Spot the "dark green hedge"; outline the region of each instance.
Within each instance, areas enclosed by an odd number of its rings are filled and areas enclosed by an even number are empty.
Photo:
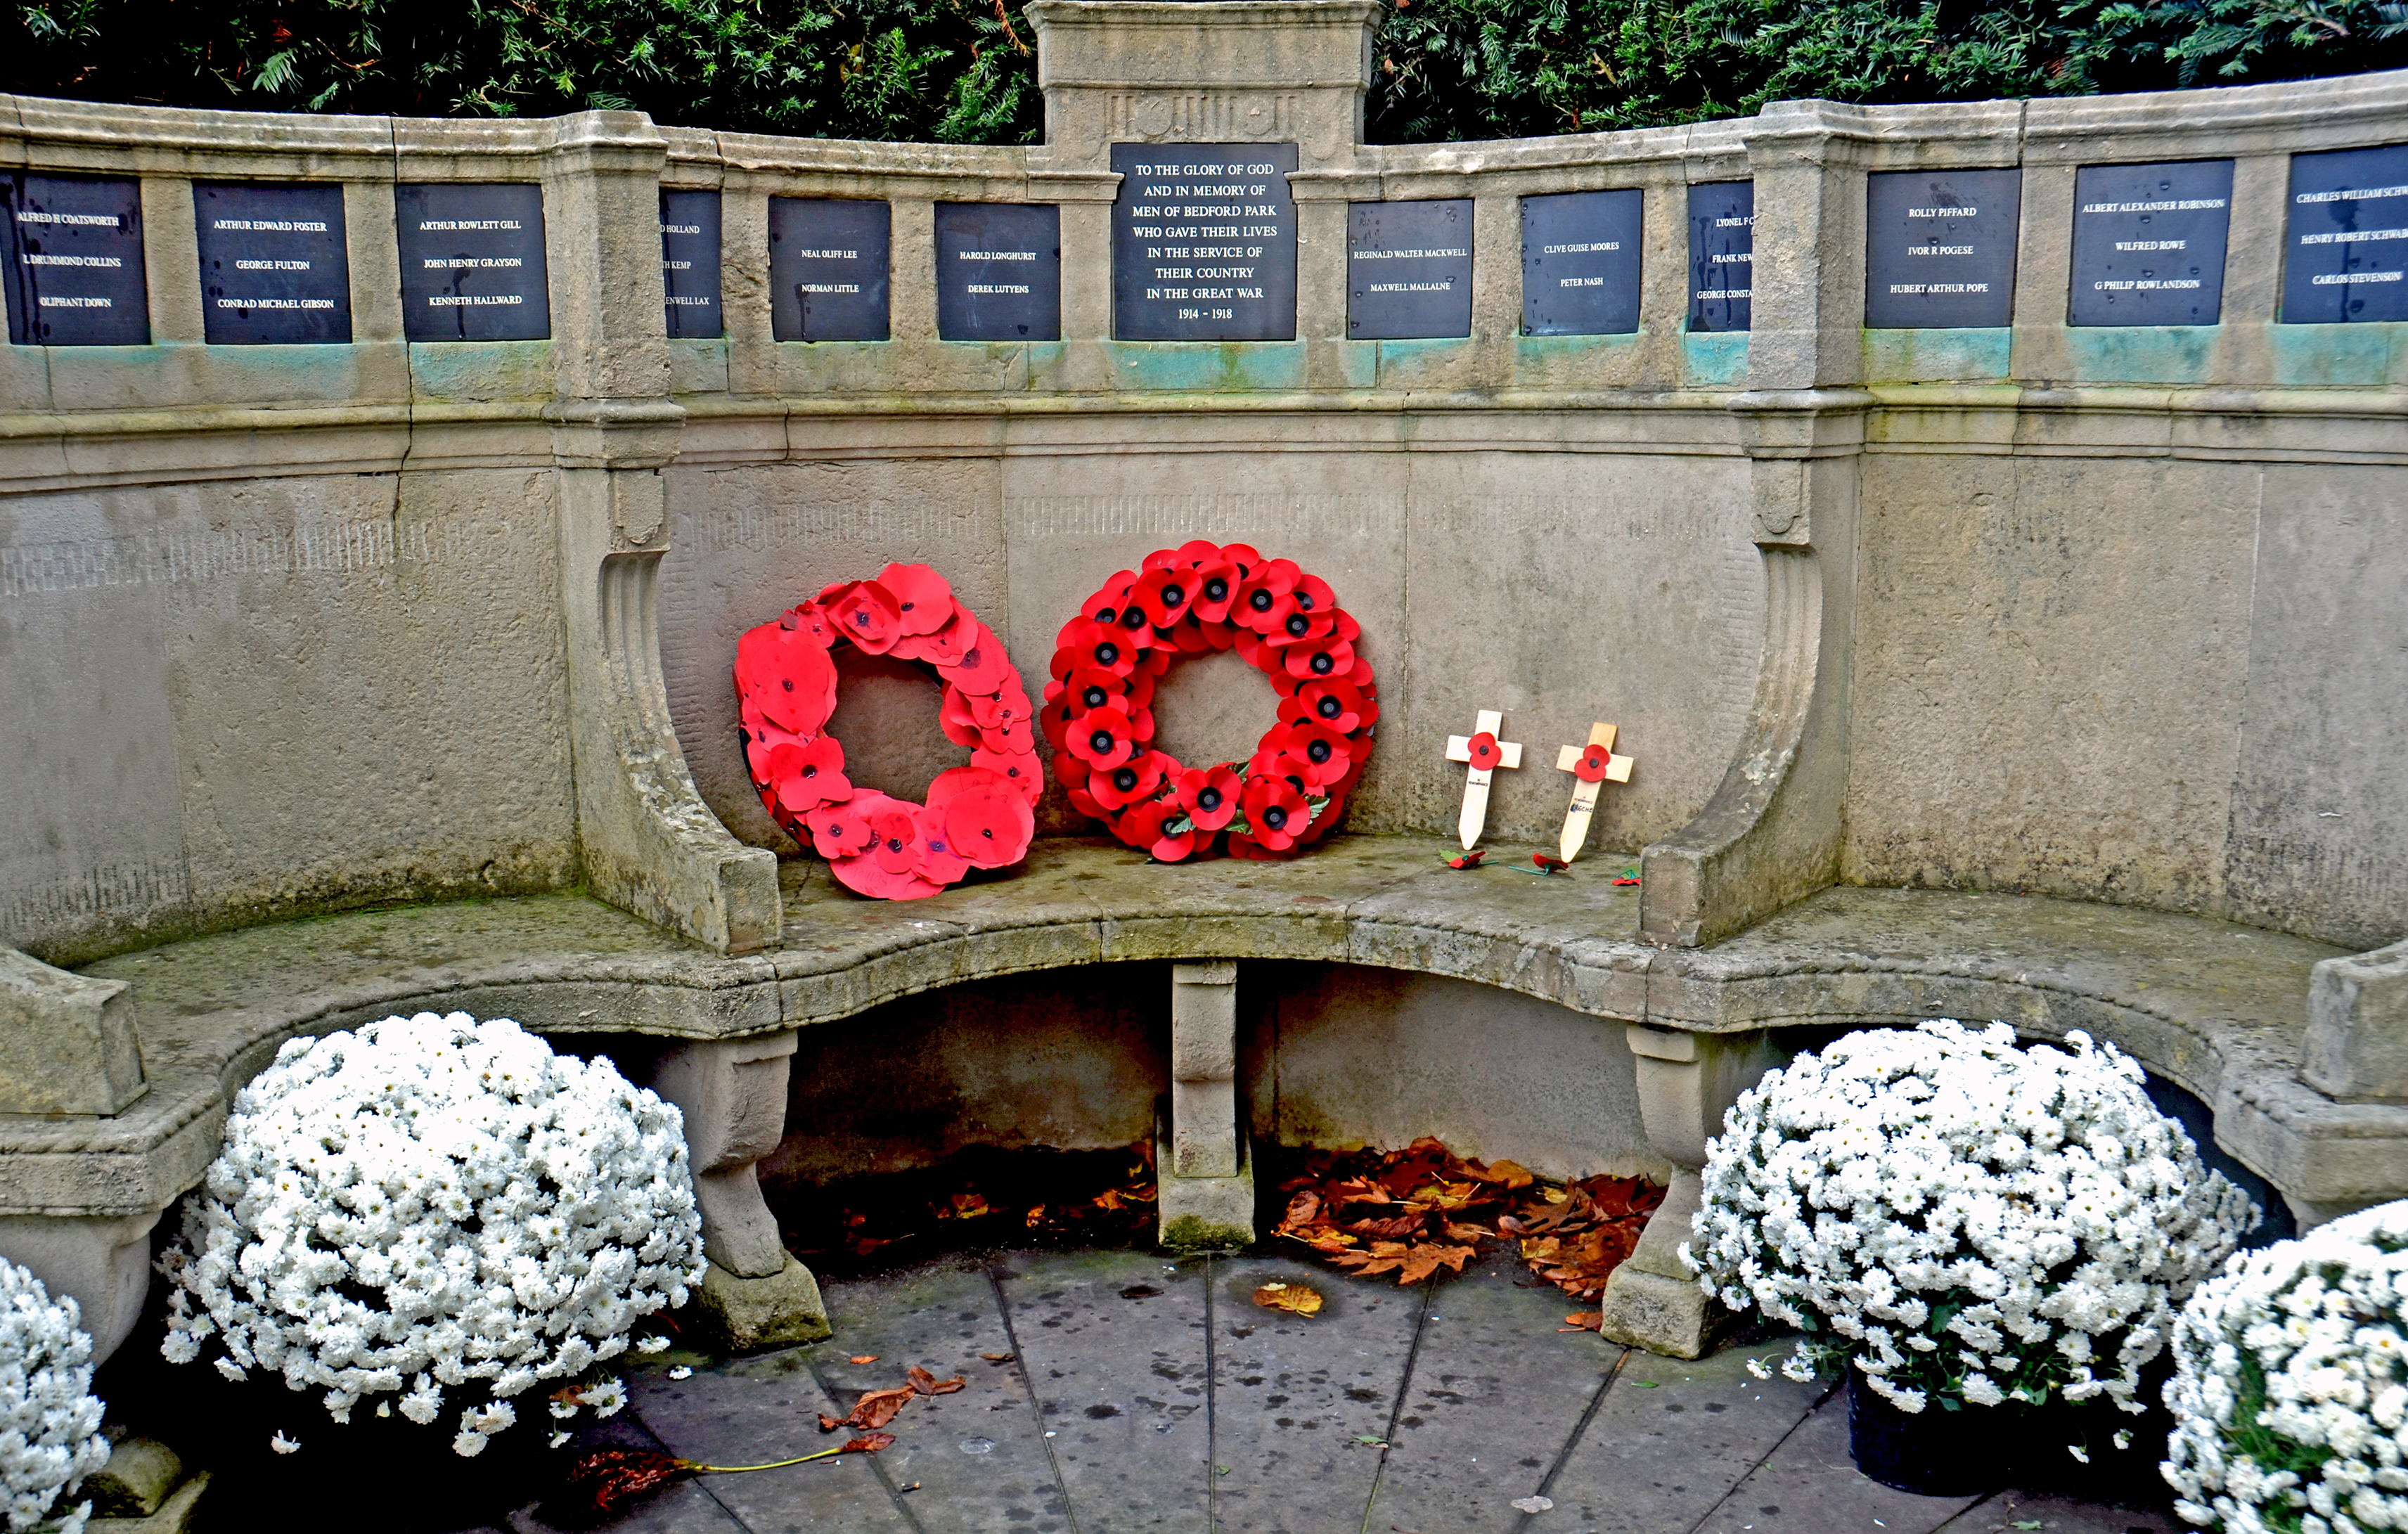
[[[12,0],[13,24],[0,38],[0,85],[22,93],[196,107],[458,116],[546,115],[592,107],[639,108],[663,122],[793,135],[988,143],[1031,142],[1042,134],[1030,26],[1014,0]],[[2408,65],[2408,0],[1394,0],[1377,46],[1370,136],[1393,143],[1595,131],[1752,113],[1766,100],[1798,97],[1890,102],[2075,94],[2334,75]]]

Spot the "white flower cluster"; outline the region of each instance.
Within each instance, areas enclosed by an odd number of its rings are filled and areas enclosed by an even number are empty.
[[[2329,1534],[2408,1527],[2408,1202],[2393,1202],[2354,1214],[2261,1251],[2238,1254],[2186,1305],[2172,1337],[2177,1369],[2165,1396],[2177,1419],[2164,1471],[2180,1495],[2175,1509],[2188,1521],[2243,1534],[2272,1530]]]
[[[166,1357],[190,1363],[216,1335],[218,1369],[239,1381],[253,1368],[280,1372],[291,1389],[324,1388],[324,1406],[339,1424],[365,1397],[394,1394],[404,1417],[429,1425],[443,1412],[446,1389],[484,1383],[459,1414],[454,1451],[471,1456],[517,1417],[508,1398],[620,1355],[638,1318],[682,1302],[703,1270],[700,1232],[679,1110],[624,1081],[608,1060],[564,1058],[510,1021],[423,1013],[283,1045],[274,1064],[240,1093],[203,1190],[186,1201],[184,1231],[161,1266],[172,1284]],[[598,1412],[619,1398],[615,1381],[582,1393]],[[576,1398],[551,1402],[553,1416],[574,1415]]]
[[[53,1303],[42,1283],[26,1269],[0,1257],[0,1491],[6,1491],[7,1528],[14,1534],[35,1529],[80,1534],[92,1509],[89,1500],[48,1522],[53,1504],[108,1462],[111,1449],[100,1433],[104,1406],[90,1394],[92,1339],[79,1328],[79,1310],[71,1296]]]
[[[1767,1076],[1741,1097],[1708,1151],[1703,1202],[1684,1252],[1707,1290],[1736,1311],[1750,1304],[1811,1334],[1836,1333],[1872,1388],[1906,1412],[1920,1412],[1931,1396],[1978,1405],[2106,1396],[2135,1413],[2140,1368],[2160,1353],[2176,1306],[2230,1251],[2257,1216],[2246,1197],[2221,1176],[2205,1172],[2190,1139],[2146,1098],[2138,1064],[2078,1032],[2066,1036],[2072,1053],[2042,1045],[2020,1051],[2003,1023],[1978,1032],[1942,1019],[1912,1029],[1856,1032]],[[1805,1343],[1784,1369],[1809,1378],[1815,1348]]]

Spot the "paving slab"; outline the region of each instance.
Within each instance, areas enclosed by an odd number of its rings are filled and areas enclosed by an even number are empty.
[[[1214,1474],[1214,1528],[1248,1534],[1312,1534],[1358,1528],[1378,1480],[1382,1456],[1377,1445],[1387,1439],[1427,1290],[1346,1279],[1314,1264],[1285,1257],[1239,1258],[1215,1264],[1214,1461],[1228,1472]],[[1256,1306],[1253,1295],[1268,1283],[1309,1285],[1326,1297],[1321,1312],[1309,1317]]]
[[[822,1411],[839,1414],[851,1405],[837,1406],[812,1373],[810,1348],[796,1348],[695,1369],[687,1380],[670,1380],[667,1366],[649,1363],[627,1371],[631,1405],[642,1422],[674,1455],[713,1465],[752,1465],[791,1458],[843,1441],[819,1433],[817,1419]],[[693,1482],[753,1534],[782,1534],[788,1530],[906,1531],[913,1528],[871,1455],[847,1455],[829,1460],[738,1474],[704,1475]]]
[[[1932,1534],[1980,1498],[1923,1497],[1894,1490],[1857,1472],[1850,1456],[1847,1396],[1844,1390],[1833,1390],[1692,1530],[1692,1534]]]
[[[1587,1332],[1562,1332],[1563,1316],[1582,1308],[1552,1285],[1541,1283],[1503,1249],[1468,1265],[1464,1275],[1437,1280],[1413,1353],[1403,1402],[1364,1528],[1432,1534],[1515,1529],[1523,1515],[1512,1502],[1536,1495],[1615,1369],[1626,1351]]]
[[[2171,1490],[2165,1504],[2137,1507],[2083,1501],[2060,1496],[2007,1491],[1983,1500],[1942,1526],[1938,1534],[2192,1534],[2192,1528],[2171,1511]]]
[[[1210,1528],[1210,1257],[1173,1261],[1147,1253],[1089,1253],[1017,1259],[996,1270],[1014,1340],[1041,1411],[1079,1534],[1183,1533]]]
[[[1798,1426],[1833,1385],[1827,1381],[1799,1383],[1778,1374],[1760,1382],[1745,1367],[1752,1359],[1774,1365],[1791,1350],[1787,1340],[1728,1349],[1697,1361],[1667,1359],[1634,1351],[1558,1474],[1541,1489],[1556,1505],[1535,1528],[1574,1530],[1588,1534],[1677,1534],[1694,1527]]]

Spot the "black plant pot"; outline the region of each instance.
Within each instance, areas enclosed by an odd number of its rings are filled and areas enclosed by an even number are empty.
[[[2010,1406],[1946,1411],[1933,1406],[1919,1413],[1906,1413],[1884,1398],[1852,1367],[1848,1374],[1851,1453],[1857,1469],[1869,1478],[1898,1490],[1934,1498],[1983,1495],[2000,1489],[2014,1480],[2026,1425],[2023,1410]]]

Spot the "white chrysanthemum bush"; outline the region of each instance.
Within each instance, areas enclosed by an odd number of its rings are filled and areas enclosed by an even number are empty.
[[[609,1060],[564,1057],[510,1021],[423,1013],[284,1044],[274,1063],[237,1096],[222,1148],[161,1267],[171,1283],[165,1356],[180,1364],[207,1355],[231,1380],[274,1372],[295,1391],[316,1391],[337,1424],[373,1398],[376,1413],[456,1427],[453,1451],[470,1456],[518,1419],[513,1398],[546,1382],[582,1380],[624,1350],[639,1318],[682,1304],[703,1269],[700,1231],[679,1110],[626,1082]],[[546,1393],[552,1418],[614,1412],[624,1397],[614,1379]]]
[[[2238,1254],[2185,1306],[2172,1338],[2176,1369],[2165,1397],[2176,1418],[2165,1472],[2180,1496],[2175,1508],[2188,1521],[2243,1534],[2343,1534],[2408,1527],[2408,1202],[2394,1202],[2358,1212],[2264,1250]]]
[[[38,1529],[52,1534],[80,1534],[92,1509],[89,1501],[62,1510],[58,1505],[73,1495],[83,1477],[104,1467],[109,1456],[109,1444],[100,1434],[104,1406],[89,1393],[93,1375],[91,1337],[79,1328],[79,1310],[71,1296],[53,1301],[39,1280],[27,1269],[0,1257],[0,1491],[6,1491],[7,1528],[13,1534]]]
[[[2246,1195],[2202,1166],[2193,1141],[2147,1098],[2138,1063],[2077,1031],[2057,1047],[2021,1048],[2002,1023],[1978,1031],[1941,1019],[1913,1028],[1854,1032],[1767,1075],[1739,1099],[1709,1150],[1702,1204],[1684,1252],[1707,1290],[1736,1311],[1752,1306],[1807,1335],[1784,1369],[1801,1379],[1836,1355],[1848,1357],[1873,1389],[1899,1409],[2103,1398],[2137,1414],[2141,1369],[2161,1354],[2177,1307],[2257,1221]]]

